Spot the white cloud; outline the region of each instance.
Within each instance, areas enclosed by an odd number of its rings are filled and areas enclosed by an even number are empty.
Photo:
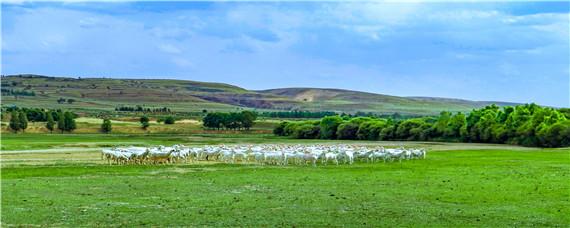
[[[172,61],[178,66],[185,68],[192,67],[194,66],[192,62],[190,60],[182,58],[180,58],[176,57],[178,58],[173,58]]]
[[[178,54],[182,53],[182,50],[181,50],[177,47],[171,44],[160,44],[158,47],[160,50],[166,53],[174,54]]]
[[[409,3],[316,3],[306,7],[301,4],[268,4],[250,3],[221,3],[207,9],[183,9],[172,11],[132,10],[124,14],[56,5],[38,7],[14,6],[3,9],[2,71],[12,73],[31,72],[58,75],[152,76],[181,77],[192,75],[194,80],[220,81],[257,89],[288,86],[340,87],[399,95],[421,95],[454,96],[482,100],[490,97],[483,88],[498,91],[507,84],[513,84],[511,89],[519,92],[551,86],[546,92],[560,90],[560,86],[547,84],[568,76],[568,13],[548,13],[516,16],[500,10],[464,8],[450,9],[441,4]],[[520,95],[495,99],[510,100],[519,99],[553,104],[560,101],[553,98],[538,98]],[[503,75],[516,75],[516,82],[504,77],[502,82],[494,77]],[[536,74],[548,78],[542,82],[534,79]],[[461,87],[463,81],[475,82],[469,87]],[[405,87],[410,81],[418,82],[417,86]]]

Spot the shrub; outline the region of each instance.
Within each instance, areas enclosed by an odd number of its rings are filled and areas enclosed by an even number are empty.
[[[340,139],[356,139],[357,137],[357,133],[359,126],[357,123],[349,122],[347,123],[343,123],[339,125],[336,134],[339,140]]]
[[[342,118],[338,116],[327,116],[322,119],[320,123],[320,137],[323,139],[336,139],[337,137],[336,133],[337,131],[338,126],[343,122]]]
[[[171,125],[169,124],[174,124],[175,122],[175,118],[172,116],[167,116],[164,120],[164,124],[168,124]]]
[[[111,132],[112,128],[111,121],[108,119],[104,119],[102,124],[101,126],[101,130],[103,133],[107,133]]]
[[[309,124],[307,123],[296,127],[293,135],[295,138],[302,139],[314,139],[318,137],[320,132],[320,127],[312,124]]]

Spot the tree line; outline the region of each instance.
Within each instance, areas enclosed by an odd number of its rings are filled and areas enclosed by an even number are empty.
[[[45,127],[51,132],[56,129],[61,131],[61,133],[65,132],[65,131],[69,132],[74,130],[77,128],[75,120],[77,116],[76,114],[68,111],[56,110],[58,111],[48,111],[43,112],[45,113],[40,116],[45,117],[46,126]],[[34,109],[12,109],[10,115],[9,128],[15,132],[24,131],[28,128],[28,123],[29,119],[27,113],[34,113],[32,112],[25,112],[30,110],[37,111]]]
[[[48,119],[48,115],[50,115],[51,114],[53,119],[57,121],[58,117],[57,113],[63,110],[60,109],[52,110],[40,108],[22,108],[14,106],[11,107],[3,107],[3,114],[5,112],[4,111],[10,113],[13,111],[21,112],[25,113],[27,119],[32,122],[46,122]],[[78,117],[77,113],[71,112],[70,112],[74,119]]]
[[[551,147],[559,147],[570,146],[570,121],[566,111],[546,107],[542,107],[535,104],[528,104],[512,107],[506,107],[500,108],[494,104],[480,109],[474,109],[468,115],[461,113],[441,112],[439,116],[415,118],[400,120],[371,117],[326,116],[320,120],[306,121],[281,122],[274,129],[274,134],[282,136],[288,136],[301,139],[344,139],[367,140],[392,140],[470,142],[493,143],[504,143],[528,146]]]
[[[315,111],[317,112],[309,111],[281,111],[277,112],[262,112],[258,114],[258,115],[262,117],[281,118],[321,118],[327,116],[336,115],[336,113],[331,111]]]
[[[9,119],[9,129],[15,132],[24,131],[28,128],[28,122],[45,122],[45,126],[51,133],[55,130],[59,130],[63,133],[66,132],[70,132],[76,129],[77,127],[75,120],[78,116],[76,113],[68,111],[63,111],[60,109],[52,110],[37,108],[21,108],[14,106],[10,107],[2,107],[2,113],[1,111],[2,119],[7,116]],[[112,124],[110,119],[104,115],[101,130],[104,133],[108,133],[112,131]],[[156,120],[159,123],[163,122],[163,123],[168,125],[175,124],[176,120],[175,116],[168,116],[164,117],[161,117]],[[144,114],[139,120],[143,129],[146,130],[150,125],[150,118]]]
[[[2,88],[1,90],[1,94],[4,96],[14,95],[15,96],[36,96],[35,92],[34,91],[18,90],[10,89],[6,89]]]
[[[100,128],[101,132],[106,133],[110,133],[112,130],[112,123],[111,121],[108,117],[104,117]],[[140,117],[139,121],[143,130],[147,130],[150,125],[150,118],[145,115]],[[163,122],[168,125],[173,124],[175,123],[176,119],[172,116],[168,116],[162,119],[161,118],[157,119],[157,123]]]
[[[117,107],[116,106],[115,111],[132,112],[144,112],[163,113],[171,113],[171,112],[170,108],[165,107],[155,108],[144,107],[139,105],[135,106],[123,106]]]
[[[206,114],[203,118],[203,127],[210,129],[218,129],[216,130],[224,129],[239,130],[244,129],[249,130],[254,124],[254,122],[257,118],[257,113],[250,111],[243,111],[239,112],[233,112],[229,113],[217,112],[211,112]]]
[[[417,115],[405,114],[401,114],[397,112],[388,114],[386,113],[382,114],[370,112],[366,112],[358,111],[352,114],[350,113],[339,113],[331,111],[280,111],[276,112],[262,112],[257,115],[262,117],[279,118],[303,118],[307,119],[312,118],[322,118],[328,116],[332,116],[336,115],[354,117],[370,117],[385,118],[398,119],[398,120],[402,119],[417,118],[422,116]]]

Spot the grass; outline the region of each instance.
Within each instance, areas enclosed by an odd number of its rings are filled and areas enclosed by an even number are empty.
[[[183,144],[188,145],[221,144],[244,144],[277,143],[300,144],[310,143],[329,144],[341,143],[350,144],[368,144],[381,145],[389,147],[395,147],[403,145],[411,147],[420,147],[435,150],[458,150],[466,148],[473,149],[496,149],[519,150],[535,150],[532,148],[527,148],[518,146],[495,144],[455,143],[431,142],[371,141],[339,140],[316,140],[294,139],[279,137],[269,134],[264,134],[229,131],[221,134],[217,131],[207,131],[194,134],[103,134],[99,133],[93,134],[89,133],[83,134],[61,134],[57,133],[49,134],[21,134],[2,134],[1,147],[2,153],[10,153],[14,151],[18,152],[32,150],[53,150],[51,151],[63,150],[119,146],[138,145],[142,146]]]
[[[569,226],[570,200],[570,150],[529,148],[505,145],[426,142],[404,142],[300,140],[277,137],[267,134],[219,134],[205,132],[198,134],[2,134],[0,158],[1,164],[2,225],[7,226],[183,226],[415,226],[443,226],[447,227],[468,226]],[[100,148],[121,145],[170,145],[179,143],[188,145],[261,143],[314,144],[349,143],[383,145],[392,148],[400,145],[429,148],[428,159],[396,163],[359,163],[352,165],[307,167],[299,166],[260,166],[249,164],[231,165],[207,162],[191,164],[129,166],[108,166],[100,157]],[[117,123],[117,127],[128,127],[130,123]],[[84,122],[95,122],[91,118]]]
[[[232,131],[234,130],[222,131],[210,130],[204,129],[200,121],[188,119],[178,120],[175,124],[169,125],[162,123],[158,123],[154,120],[150,122],[150,127],[145,130],[141,128],[138,118],[122,118],[118,119],[111,119],[112,125],[112,135],[146,135],[167,134],[172,135],[209,133],[254,134],[271,134],[274,127],[277,123],[275,120],[270,121],[266,120],[258,120],[252,128],[248,131]],[[103,120],[99,118],[94,118],[82,117],[76,119],[77,127],[72,133],[75,134],[97,134],[101,133],[101,125]],[[29,122],[25,133],[37,133],[50,134],[49,130],[47,130],[45,122]],[[1,130],[4,135],[13,135],[13,131],[9,130],[8,121],[10,120],[4,120],[2,124]],[[61,134],[62,133],[54,129],[53,135]],[[68,136],[73,134],[64,134]]]
[[[570,193],[568,181],[570,167],[567,150],[517,150],[458,150],[429,152],[428,159],[398,163],[358,164],[352,166],[288,167],[213,164],[146,166],[110,166],[93,163],[90,156],[98,155],[87,151],[87,158],[78,157],[76,162],[50,165],[18,165],[2,168],[2,221],[3,225],[79,226],[337,226],[568,226],[570,221],[568,217]]]

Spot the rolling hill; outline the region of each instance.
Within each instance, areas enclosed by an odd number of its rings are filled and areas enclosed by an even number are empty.
[[[423,97],[401,97],[356,91],[336,89],[302,88],[286,88],[255,91],[227,84],[180,80],[158,79],[127,79],[53,77],[37,75],[11,75],[2,77],[2,106],[15,105],[21,107],[59,108],[87,112],[110,111],[119,106],[126,105],[144,105],[148,107],[169,107],[172,111],[183,112],[196,112],[204,109],[211,110],[229,111],[241,108],[263,110],[312,110],[345,112],[352,113],[358,111],[380,113],[395,113],[421,115],[432,115],[444,110],[451,111],[467,111],[493,103],[500,105],[511,105],[515,103],[475,101],[445,98]],[[9,91],[21,91],[34,92],[35,96],[15,95]],[[56,102],[59,98],[75,100],[72,104]]]

